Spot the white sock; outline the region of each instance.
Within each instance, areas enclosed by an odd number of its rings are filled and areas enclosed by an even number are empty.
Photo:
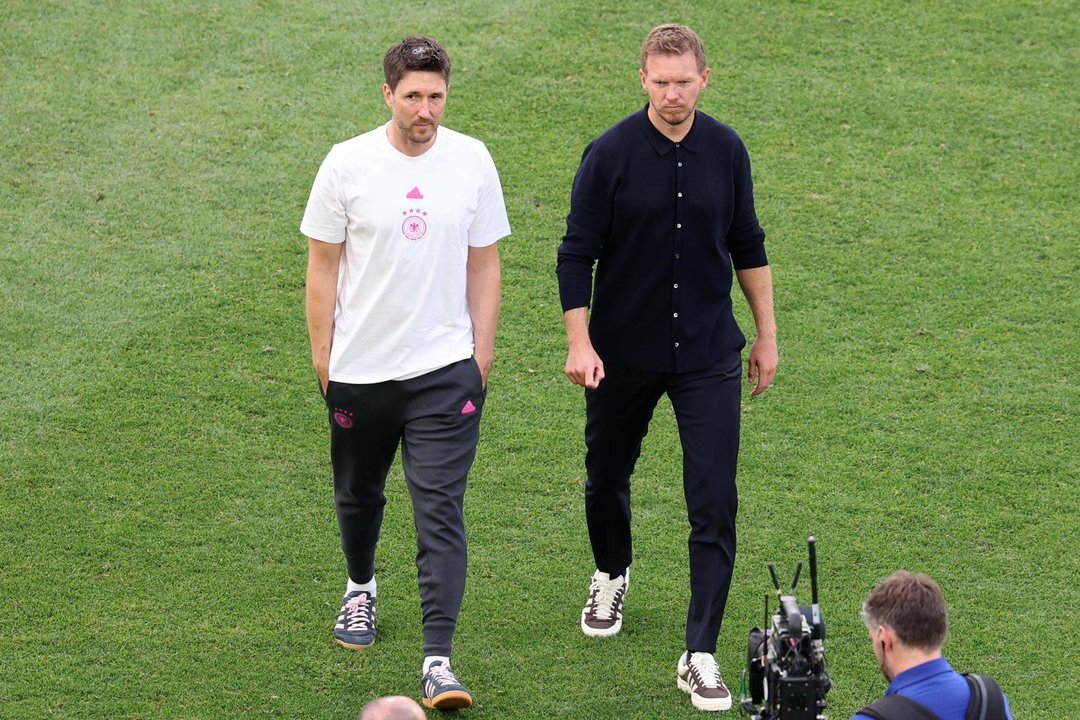
[[[359,591],[368,592],[372,597],[376,597],[376,586],[377,586],[375,577],[373,576],[369,582],[361,584],[354,582],[350,577],[347,582],[346,594]]]
[[[426,656],[423,663],[423,674],[426,674],[429,670],[432,663],[440,660],[448,670],[450,666],[450,658],[447,656]]]
[[[601,580],[608,581],[615,581],[622,580],[624,584],[628,582],[629,568],[627,567],[623,574],[613,577],[608,573],[597,570],[596,573]]]

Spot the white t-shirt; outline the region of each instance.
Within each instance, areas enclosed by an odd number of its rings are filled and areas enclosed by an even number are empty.
[[[328,243],[346,243],[339,273],[329,374],[330,380],[348,383],[372,383],[416,377],[473,355],[472,325],[466,298],[466,264],[469,247],[485,247],[511,234],[500,183],[491,155],[481,141],[440,126],[431,147],[420,156],[410,157],[392,147],[383,126],[333,146],[317,173],[300,229],[308,237]]]

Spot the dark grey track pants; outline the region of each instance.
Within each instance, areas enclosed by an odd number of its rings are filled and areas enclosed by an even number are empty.
[[[387,475],[400,443],[405,480],[412,500],[417,537],[416,561],[422,611],[425,655],[449,655],[464,590],[467,560],[463,505],[467,476],[475,456],[484,397],[481,376],[474,360],[469,358],[413,379],[369,384],[328,383],[326,397],[329,413],[336,507],[342,545],[351,579],[362,584],[373,578],[375,553],[386,501],[384,491]]]

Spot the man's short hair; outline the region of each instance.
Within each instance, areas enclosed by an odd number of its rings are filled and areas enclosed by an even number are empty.
[[[881,582],[867,597],[863,605],[862,614],[864,623],[871,629],[881,626],[889,627],[904,645],[928,651],[940,649],[944,642],[947,632],[947,610],[940,586],[926,574],[916,574],[900,569]]]
[[[682,55],[688,52],[693,52],[696,61],[698,72],[703,72],[707,66],[707,60],[701,39],[692,29],[684,25],[672,24],[666,24],[653,28],[644,40],[641,51],[641,69],[647,73],[646,63],[649,55]]]
[[[451,63],[447,52],[438,42],[426,36],[410,36],[390,48],[384,57],[384,68],[385,82],[393,92],[406,73],[416,71],[440,73],[449,86]]]
[[[422,720],[425,716],[419,704],[410,698],[402,696],[387,696],[377,698],[369,702],[361,709],[357,720]]]

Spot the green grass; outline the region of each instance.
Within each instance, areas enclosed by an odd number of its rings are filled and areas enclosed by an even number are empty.
[[[565,352],[553,265],[580,150],[592,137],[645,102],[635,76],[639,43],[653,24],[683,20],[702,32],[714,72],[701,108],[737,128],[749,145],[775,279],[782,366],[776,387],[745,405],[738,563],[718,656],[735,686],[749,628],[758,622],[768,559],[787,567],[803,556],[805,535],[817,534],[832,675],[831,717],[846,717],[885,689],[858,618],[859,603],[876,581],[898,566],[929,572],[943,584],[953,617],[946,653],[958,667],[994,674],[1008,692],[1016,717],[1080,717],[1080,702],[1068,691],[1069,649],[1078,642],[1072,586],[1079,575],[1080,228],[1079,14],[1073,2],[845,3],[706,3],[432,2],[392,8],[370,2],[10,2],[0,5],[0,636],[0,718],[350,718],[374,695],[417,693],[420,638],[411,518],[399,468],[393,471],[379,564],[381,641],[369,652],[347,654],[329,641],[344,573],[336,536],[323,409],[311,374],[302,305],[305,244],[297,229],[313,175],[328,146],[384,121],[380,64],[386,46],[412,32],[428,32],[446,43],[456,64],[446,124],[487,141],[501,173],[515,235],[503,243],[504,302],[496,366],[466,507],[471,546],[470,572],[454,664],[478,696],[470,718],[697,718],[673,683],[687,601],[686,526],[673,417],[661,404],[634,481],[636,563],[624,634],[604,642],[587,641],[575,627],[591,562],[582,513],[583,400],[560,374]]]

